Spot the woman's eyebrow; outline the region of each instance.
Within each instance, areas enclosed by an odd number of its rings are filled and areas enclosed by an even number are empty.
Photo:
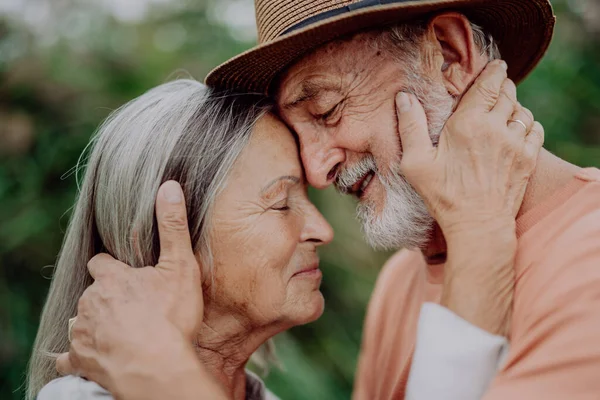
[[[260,195],[263,196],[267,193],[269,189],[278,183],[285,180],[289,181],[295,184],[301,183],[300,182],[300,178],[296,176],[288,175],[284,175],[286,176],[281,176],[275,179],[263,187],[260,192]]]

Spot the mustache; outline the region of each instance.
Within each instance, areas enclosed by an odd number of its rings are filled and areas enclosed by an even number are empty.
[[[352,165],[343,167],[337,174],[334,184],[338,192],[344,194],[348,194],[351,190],[352,186],[367,174],[372,171],[377,175],[378,169],[375,159],[373,155],[368,154],[359,161]]]

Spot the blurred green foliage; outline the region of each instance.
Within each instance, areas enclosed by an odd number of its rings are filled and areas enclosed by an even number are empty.
[[[58,252],[76,190],[72,167],[100,121],[113,109],[154,86],[174,77],[191,75],[201,80],[211,67],[251,46],[255,40],[244,33],[244,27],[223,25],[223,18],[246,21],[252,10],[251,0],[193,1],[146,0],[148,10],[134,18],[129,14],[111,12],[105,2],[59,1],[12,1],[21,6],[0,8],[0,399],[19,399],[23,395],[19,391],[51,275],[51,267]],[[351,391],[365,309],[379,268],[388,255],[372,252],[363,242],[353,215],[354,204],[329,190],[322,192],[311,191],[311,197],[335,227],[336,241],[322,252],[326,311],[320,321],[294,329],[278,338],[278,352],[285,370],[273,370],[267,380],[268,386],[283,399],[349,399]],[[544,61],[519,89],[519,98],[545,126],[548,150],[580,166],[600,166],[600,6],[593,0],[553,1],[559,18],[554,41]]]

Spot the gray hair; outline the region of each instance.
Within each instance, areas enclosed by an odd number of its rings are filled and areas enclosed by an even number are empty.
[[[185,79],[163,84],[151,90],[117,110],[104,122],[79,161],[78,170],[85,164],[86,171],[58,259],[33,350],[28,372],[27,399],[33,399],[45,384],[58,377],[55,367],[55,355],[69,350],[67,331],[68,320],[76,315],[78,301],[83,292],[93,281],[87,270],[86,264],[96,253],[105,252],[134,268],[158,263],[159,249],[158,233],[154,209],[155,197],[160,184],[168,180],[176,180],[182,185],[187,205],[188,221],[194,252],[203,258],[204,273],[210,272],[212,259],[208,237],[211,211],[217,196],[224,186],[234,163],[248,142],[255,124],[271,108],[267,101],[255,96],[236,96],[214,93],[197,81]]]
[[[398,24],[382,30],[375,37],[376,44],[391,51],[398,50],[402,51],[404,57],[407,50],[412,50],[413,54],[427,30],[429,21],[425,20],[420,20],[414,22]],[[488,33],[480,26],[470,21],[471,27],[475,44],[480,50],[480,54],[486,56],[490,61],[501,58],[501,55],[498,44],[494,39],[492,35]]]

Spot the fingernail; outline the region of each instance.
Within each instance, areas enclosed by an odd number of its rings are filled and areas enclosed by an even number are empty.
[[[397,107],[399,112],[402,113],[409,111],[412,105],[411,102],[410,98],[407,93],[401,92],[397,95],[396,99]]]
[[[508,66],[506,62],[502,60],[501,59],[500,65],[504,70],[508,70]]]
[[[167,202],[174,204],[179,204],[182,200],[182,193],[180,185],[174,181],[167,181],[162,185],[163,195]]]

